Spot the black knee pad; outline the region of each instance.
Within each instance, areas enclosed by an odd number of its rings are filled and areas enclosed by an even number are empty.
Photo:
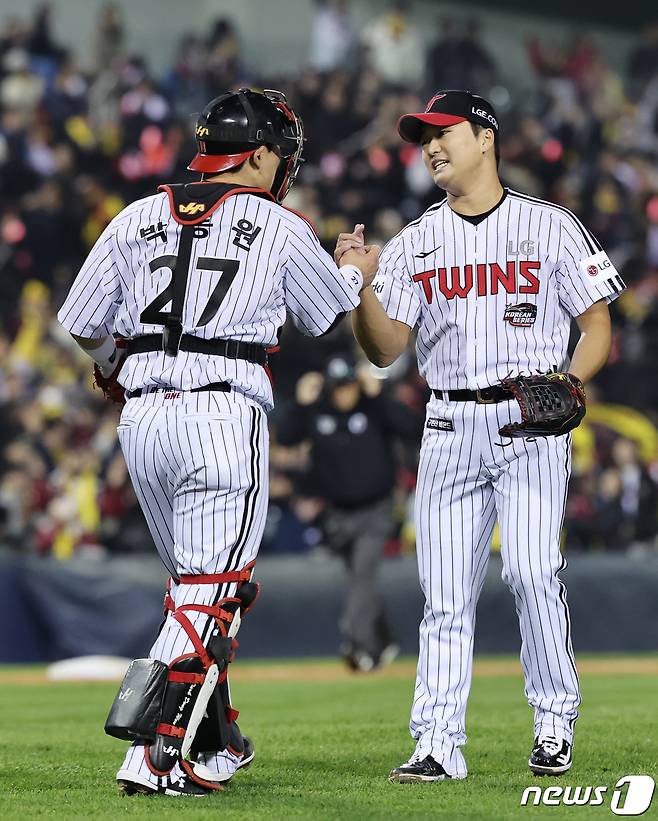
[[[114,702],[111,707],[105,725],[105,733],[120,739],[142,743],[151,743],[155,740],[160,719],[167,682],[168,666],[159,660],[151,659],[136,659],[130,664]]]

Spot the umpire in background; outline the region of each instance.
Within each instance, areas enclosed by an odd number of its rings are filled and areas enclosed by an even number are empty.
[[[364,672],[376,669],[391,661],[398,651],[386,617],[383,602],[377,587],[376,574],[385,544],[393,529],[393,492],[396,476],[395,439],[412,439],[417,436],[421,421],[410,409],[381,392],[380,383],[375,382],[364,391],[365,382],[357,374],[354,361],[348,356],[335,356],[328,361],[323,378],[318,374],[308,374],[298,383],[297,402],[284,417],[278,431],[279,445],[290,446],[304,442],[310,445],[310,470],[304,477],[302,495],[319,497],[326,502],[323,525],[330,548],[343,558],[349,574],[345,607],[339,625],[345,641],[341,652],[349,667]]]

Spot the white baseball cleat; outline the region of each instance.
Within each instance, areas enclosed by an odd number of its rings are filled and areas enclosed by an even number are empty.
[[[232,762],[228,758],[226,768],[218,771],[215,768],[211,769],[207,766],[207,760],[216,759],[214,754],[206,756],[199,754],[199,760],[191,765],[196,775],[206,781],[220,784],[228,782],[238,770],[249,767],[255,756],[254,745],[249,738],[245,736],[243,737],[244,749],[243,756],[238,760],[236,766],[229,766]]]

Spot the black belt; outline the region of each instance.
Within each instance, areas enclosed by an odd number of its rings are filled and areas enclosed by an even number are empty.
[[[457,390],[443,391],[436,389],[432,389],[432,393],[436,399],[451,401],[474,401],[480,404],[493,404],[509,400],[513,398],[511,392],[502,386],[491,386],[481,389],[473,390],[463,389]]]
[[[155,387],[139,388],[132,390],[126,391],[125,395],[127,399],[139,397],[146,393],[169,392],[169,391],[180,392],[184,392],[183,389],[167,386],[162,387]],[[192,393],[210,391],[215,391],[230,392],[232,389],[230,383],[221,381],[188,390]]]
[[[241,359],[255,364],[266,365],[268,360],[267,348],[259,344],[245,342],[240,340],[215,338],[211,339],[205,339],[188,334],[182,334],[178,350],[190,352],[221,356],[231,359]],[[162,334],[141,335],[127,340],[126,355],[130,355],[164,350],[163,338]]]

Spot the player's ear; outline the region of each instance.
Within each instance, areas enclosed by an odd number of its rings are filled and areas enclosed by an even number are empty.
[[[480,140],[481,150],[483,154],[494,150],[495,136],[494,132],[491,128],[486,128],[481,132],[480,136]]]
[[[265,145],[261,145],[250,157],[249,159],[253,167],[257,169],[261,168],[265,154],[270,150]]]

